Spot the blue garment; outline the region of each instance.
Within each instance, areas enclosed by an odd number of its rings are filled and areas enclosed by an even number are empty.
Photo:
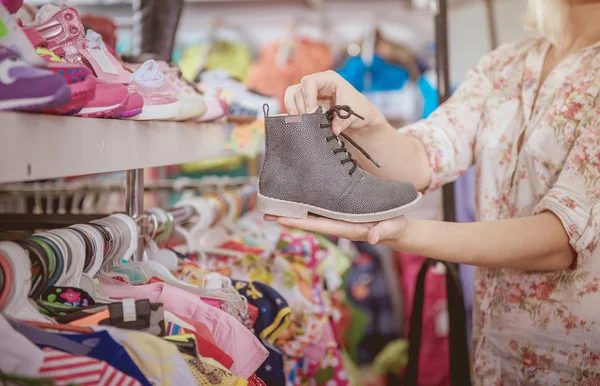
[[[116,369],[136,379],[144,386],[151,386],[151,384],[146,378],[133,361],[124,348],[111,338],[108,332],[103,331],[87,334],[63,334],[53,333],[13,320],[8,320],[11,325],[14,329],[40,348],[48,347],[74,355],[85,356],[104,361]]]
[[[423,97],[424,102],[423,113],[422,118],[426,118],[430,115],[437,109],[439,102],[438,91],[436,87],[429,82],[425,76],[421,76],[417,83]]]
[[[356,307],[368,316],[369,322],[359,343],[358,350],[358,363],[363,364],[372,363],[375,357],[386,347],[388,343],[401,337],[400,325],[402,321],[398,321],[393,311],[393,306],[390,300],[389,291],[394,289],[387,288],[383,265],[381,261],[382,257],[375,247],[365,242],[354,242],[361,255],[355,259],[352,266],[347,273],[344,285],[347,297]],[[364,290],[355,291],[360,288]]]
[[[286,384],[284,368],[284,362],[282,353],[274,347],[263,341],[264,346],[269,351],[269,355],[256,372],[256,374],[260,379],[264,381],[266,385],[273,386],[285,386]]]
[[[268,285],[257,281],[248,282],[239,280],[232,280],[233,285],[239,293],[247,299],[248,303],[257,307],[259,311],[254,328],[254,332],[268,351],[269,355],[256,372],[257,376],[263,380],[268,386],[286,386],[285,378],[283,357],[281,352],[273,346],[275,340],[281,333],[289,328],[291,321],[291,309],[285,299],[274,289]]]
[[[116,369],[138,380],[143,385],[151,386],[151,384],[140,370],[124,348],[113,339],[107,331],[101,331],[88,334],[56,334],[71,341],[78,343],[91,349],[87,356],[100,360],[105,361]]]
[[[360,57],[350,57],[346,62],[343,67],[336,71],[360,92],[371,91],[391,91],[401,89],[410,78],[409,72],[405,69],[401,67],[387,63],[380,56],[374,56],[373,61],[370,66],[367,66]]]

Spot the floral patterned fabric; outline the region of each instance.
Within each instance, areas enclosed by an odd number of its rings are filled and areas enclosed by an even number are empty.
[[[600,385],[600,272],[600,250],[597,245],[600,235],[600,83],[600,43],[569,56],[555,67],[542,85],[540,79],[545,56],[550,46],[547,40],[526,38],[504,46],[483,58],[454,96],[428,119],[404,128],[401,132],[420,138],[427,149],[432,173],[431,190],[457,178],[473,163],[477,171],[476,201],[479,221],[486,221],[530,216],[546,211],[552,211],[563,223],[578,259],[571,269],[558,272],[529,272],[511,269],[477,269],[475,277],[473,374],[475,385]]]
[[[53,286],[45,291],[42,296],[42,300],[46,301],[50,303],[66,305],[66,306],[83,307],[92,306],[96,304],[92,297],[83,290],[79,288],[71,287],[59,287]]]

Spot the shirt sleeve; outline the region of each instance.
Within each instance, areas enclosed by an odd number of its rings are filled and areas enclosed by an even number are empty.
[[[600,109],[596,109],[590,116],[592,117],[584,126],[575,140],[562,170],[552,187],[534,209],[534,215],[548,210],[555,214],[561,221],[568,235],[570,243],[579,256],[585,260],[595,249],[600,237],[600,118]]]
[[[465,80],[451,98],[444,103],[428,118],[403,128],[399,130],[401,134],[413,136],[420,139],[425,146],[429,161],[431,172],[431,181],[428,189],[432,190],[438,188],[444,184],[455,180],[467,170],[473,163],[473,148],[482,117],[483,106],[487,97],[493,89],[492,75],[497,51],[482,58],[476,67],[469,71]]]

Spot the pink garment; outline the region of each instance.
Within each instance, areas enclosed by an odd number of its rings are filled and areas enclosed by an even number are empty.
[[[442,334],[436,326],[440,318],[445,316],[446,300],[446,286],[445,275],[433,272],[431,268],[425,279],[425,297],[423,309],[421,348],[419,362],[418,385],[450,386],[449,343],[449,338],[447,334]],[[421,256],[405,253],[397,253],[398,267],[402,267],[401,281],[405,297],[405,310],[407,333],[409,328],[417,277],[422,264],[426,258]]]
[[[104,296],[115,299],[133,298],[138,299],[148,299],[154,302],[159,302],[163,304],[165,310],[205,324],[209,329],[218,347],[230,356],[234,361],[230,371],[237,376],[247,379],[256,371],[268,356],[268,352],[257,338],[244,326],[232,316],[221,310],[204,303],[200,297],[165,283],[155,283],[146,285],[132,286],[115,280],[100,278],[102,284],[101,291]]]
[[[205,303],[218,309],[221,309],[221,301],[216,299],[206,298],[201,298],[201,300]]]

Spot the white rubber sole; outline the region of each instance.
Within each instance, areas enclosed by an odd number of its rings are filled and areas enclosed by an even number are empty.
[[[126,118],[132,120],[169,120],[176,117],[181,114],[182,109],[182,105],[180,102],[178,102],[165,105],[149,106],[144,106],[142,109],[142,113],[133,117]]]
[[[55,99],[55,95],[50,95],[50,96],[34,98],[12,99],[0,102],[0,110],[9,110],[26,108],[31,107],[36,108],[39,106],[43,106],[51,102]]]
[[[81,115],[94,114],[107,112],[111,112],[116,109],[117,109],[123,105],[123,102],[110,106],[97,107],[89,108],[83,107],[77,114],[77,115]]]
[[[309,214],[312,214],[332,219],[353,223],[365,223],[382,221],[401,216],[406,211],[416,206],[420,201],[423,195],[419,192],[416,199],[410,203],[400,207],[381,212],[366,214],[350,214],[333,211],[306,204],[293,202],[267,197],[258,192],[257,208],[261,213],[281,217],[285,217],[303,219],[307,219]]]
[[[198,118],[204,114],[207,109],[202,98],[181,98],[177,96],[180,100],[181,105],[182,103],[181,113],[174,118],[168,120],[172,121],[185,121]]]

